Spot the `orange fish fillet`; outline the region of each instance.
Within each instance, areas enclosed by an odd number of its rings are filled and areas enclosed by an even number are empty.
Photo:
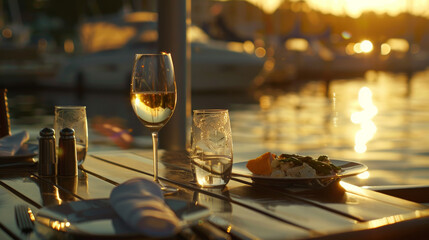
[[[267,152],[254,159],[249,160],[246,165],[247,168],[253,173],[259,175],[263,175],[267,176],[271,175],[272,170],[271,167],[271,161],[274,159],[275,155],[270,153],[271,152]]]

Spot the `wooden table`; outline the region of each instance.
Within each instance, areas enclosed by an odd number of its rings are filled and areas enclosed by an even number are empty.
[[[427,206],[364,189],[341,181],[323,189],[288,188],[275,186],[255,185],[250,179],[233,177],[225,189],[201,189],[195,184],[190,168],[190,162],[184,152],[160,152],[160,176],[167,183],[180,189],[179,193],[166,197],[185,200],[207,206],[212,213],[206,223],[235,239],[389,239],[414,239],[429,236],[429,210]],[[24,239],[28,238],[17,227],[14,214],[14,206],[21,203],[27,203],[35,213],[44,206],[88,199],[108,198],[111,191],[115,186],[129,179],[137,177],[152,179],[152,150],[122,150],[118,151],[89,153],[76,181],[71,183],[58,181],[54,178],[41,178],[30,168],[18,168],[0,171],[0,239]],[[200,235],[191,235],[191,239],[206,239]],[[40,239],[33,232],[29,239]]]

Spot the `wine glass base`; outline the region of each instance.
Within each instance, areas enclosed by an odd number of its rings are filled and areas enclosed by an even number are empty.
[[[179,189],[169,186],[167,186],[161,185],[161,189],[164,195],[170,195],[178,192],[179,190]]]
[[[154,180],[160,187],[164,195],[170,195],[178,192],[180,190],[178,189],[177,188],[165,185],[161,182],[160,183],[159,179],[154,179]]]

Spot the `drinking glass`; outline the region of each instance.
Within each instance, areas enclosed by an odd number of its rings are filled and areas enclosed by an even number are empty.
[[[176,85],[173,64],[170,53],[161,53],[159,54],[136,54],[135,57],[132,75],[130,97],[131,95],[131,104],[134,111],[141,123],[151,131],[153,144],[153,163],[154,181],[160,185],[164,193],[174,192],[178,189],[163,185],[158,178],[158,132],[170,119],[175,109],[177,97],[176,94]]]
[[[202,187],[223,187],[229,182],[231,174],[233,158],[232,134],[231,133],[230,120],[228,110],[220,109],[206,109],[204,110],[194,110],[193,113],[192,129],[191,134],[191,147],[190,154],[193,173],[198,184]]]
[[[86,111],[86,106],[55,106],[55,114],[54,127],[55,131],[56,139],[57,152],[62,150],[58,148],[59,144],[60,132],[63,128],[73,128],[75,132],[76,142],[76,148],[78,165],[83,164],[87,153],[88,145],[88,131]]]

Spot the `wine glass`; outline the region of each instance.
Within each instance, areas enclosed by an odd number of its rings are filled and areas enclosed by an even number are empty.
[[[176,188],[165,186],[158,180],[158,132],[169,120],[173,114],[176,105],[177,97],[176,85],[173,64],[170,53],[161,53],[159,54],[136,54],[135,57],[132,75],[130,97],[131,95],[131,104],[135,113],[140,121],[151,131],[153,144],[153,163],[154,181],[160,185],[164,193],[177,192]]]

